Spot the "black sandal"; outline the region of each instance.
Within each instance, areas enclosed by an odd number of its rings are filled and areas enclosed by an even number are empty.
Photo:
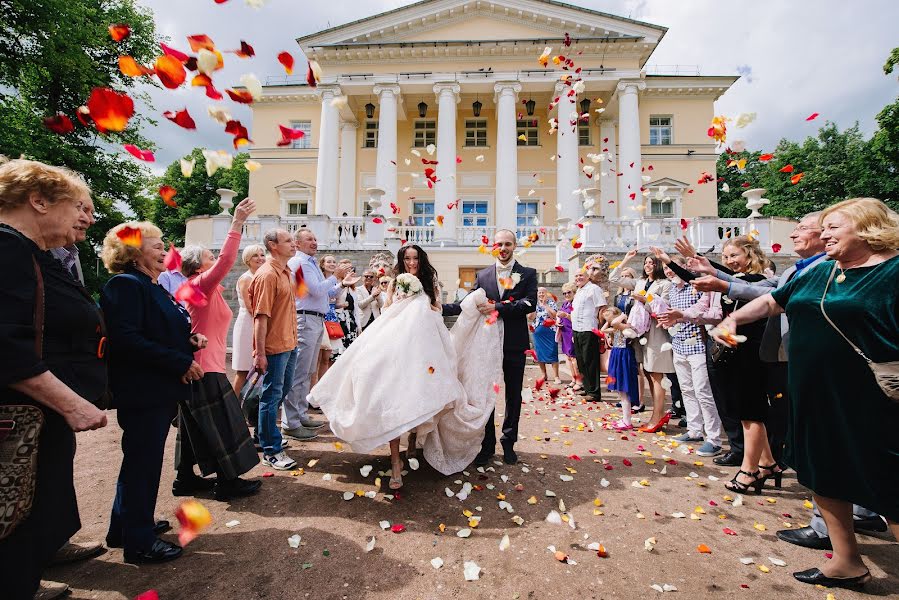
[[[771,472],[758,480],[763,482],[770,478],[773,478],[775,489],[782,489],[782,482],[784,471],[779,464],[776,463],[769,466],[759,465],[759,469]]]
[[[759,479],[759,471],[752,473],[740,469],[731,481],[725,483],[725,486],[728,490],[739,493],[748,493],[753,489],[755,494],[760,494],[765,479]],[[754,478],[754,481],[748,484],[743,483],[738,480],[739,474]]]

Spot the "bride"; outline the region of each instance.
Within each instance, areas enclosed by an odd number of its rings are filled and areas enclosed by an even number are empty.
[[[501,381],[502,337],[501,322],[493,323],[478,311],[477,305],[486,302],[484,290],[476,290],[462,301],[462,312],[450,332],[443,323],[436,272],[422,248],[408,243],[397,252],[396,278],[391,284],[387,304],[380,317],[373,321],[340,358],[338,368],[329,370],[308,395],[310,404],[320,407],[329,420],[331,429],[337,437],[351,444],[355,452],[367,453],[389,441],[392,468],[389,488],[395,490],[401,488],[403,463],[400,454],[400,436],[409,431],[406,459],[414,459],[419,444],[429,464],[445,475],[459,472],[472,461],[479,450],[485,426],[494,407],[496,395],[495,385]]]

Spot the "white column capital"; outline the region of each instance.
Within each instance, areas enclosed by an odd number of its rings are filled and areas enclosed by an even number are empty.
[[[359,124],[354,121],[340,121],[340,131],[348,130],[353,129],[351,130],[356,130]]]
[[[332,99],[335,97],[342,95],[342,91],[339,85],[333,84],[328,84],[324,85],[320,85],[316,88],[323,101]]]
[[[557,81],[554,86],[554,93],[559,95],[564,93],[567,98],[567,92],[571,90],[572,86],[562,81]],[[576,95],[577,94],[570,96],[575,99]]]
[[[373,93],[380,98],[385,95],[390,95],[396,98],[399,98],[401,92],[399,84],[376,84],[373,89]]]
[[[433,85],[433,89],[438,103],[442,95],[452,95],[456,103],[459,103],[461,99],[460,93],[461,87],[458,83],[452,82],[439,82]]]
[[[646,85],[645,81],[638,81],[620,80],[616,86],[616,90],[621,94],[635,94],[646,89]]]
[[[517,94],[522,90],[522,86],[519,82],[509,81],[507,82],[497,82],[494,87],[495,94],[494,97],[494,101],[498,102],[500,97],[505,96],[512,96],[517,100]]]

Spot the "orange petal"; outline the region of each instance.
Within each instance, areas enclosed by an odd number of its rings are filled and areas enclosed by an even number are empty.
[[[156,74],[159,78],[161,83],[168,89],[176,89],[186,80],[186,72],[183,63],[175,57],[170,55],[164,55],[157,58],[155,65]]]
[[[253,96],[249,91],[245,90],[237,90],[227,89],[226,91],[232,100],[239,103],[248,104],[253,104]]]
[[[778,170],[781,172],[786,173],[790,173],[794,171],[794,168],[792,164],[788,164]]]
[[[176,515],[180,523],[182,529],[179,533],[179,541],[182,546],[195,539],[200,532],[210,525],[212,521],[212,517],[208,510],[199,502],[195,500],[189,500],[182,503],[176,511]]]
[[[116,232],[116,235],[124,245],[139,248],[142,244],[142,233],[140,229],[126,226]]]
[[[127,94],[116,92],[107,88],[94,88],[88,101],[87,106],[90,115],[98,129],[103,133],[107,131],[121,131],[125,129],[129,119],[134,113],[134,102]]]
[[[697,547],[697,551],[700,553],[705,553],[710,554],[712,553],[711,549],[705,544],[701,544]]]
[[[215,44],[208,35],[202,34],[187,36],[187,39],[193,52],[199,52],[200,49],[206,49],[211,51],[215,51]]]
[[[158,193],[162,198],[166,205],[167,205],[176,209],[177,205],[173,200],[173,197],[177,194],[177,190],[171,186],[167,185],[164,185],[159,188]]]
[[[202,74],[197,74],[192,78],[191,82],[191,86],[204,87],[208,87],[213,85],[212,79],[208,75]]]
[[[281,63],[285,70],[288,75],[292,74],[295,61],[291,54],[285,51],[278,54],[277,57],[278,61]]]
[[[133,57],[127,56],[120,56],[118,60],[118,65],[122,74],[131,77],[135,77],[154,74],[154,70],[150,68],[139,65]]]
[[[793,185],[799,183],[806,173],[802,172],[801,172],[797,174],[792,176],[790,180]]]
[[[131,34],[131,28],[126,24],[111,24],[108,28],[111,37],[115,42],[119,42],[123,40]]]

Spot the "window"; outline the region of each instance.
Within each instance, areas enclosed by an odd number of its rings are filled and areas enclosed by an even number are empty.
[[[672,144],[672,117],[668,116],[650,116],[650,145],[668,145]]]
[[[539,221],[539,209],[540,201],[532,199],[518,201],[516,208],[516,217],[517,237],[522,237],[525,233],[521,228],[535,227]]]
[[[287,208],[287,216],[300,216],[308,214],[308,202],[288,202],[286,206]]]
[[[465,120],[465,147],[487,147],[487,120]]]
[[[591,146],[591,127],[589,123],[579,119],[578,126],[578,142],[579,146]]]
[[[539,145],[538,130],[538,119],[524,119],[517,121],[517,133],[518,137],[517,144],[519,146],[535,146]],[[522,134],[526,139],[524,140],[521,139]]]
[[[651,200],[650,212],[652,217],[674,217],[674,201],[670,198],[661,198],[661,199],[653,197]]]
[[[364,133],[364,148],[377,148],[378,142],[378,121],[366,121]]]
[[[416,226],[426,226],[434,220],[434,202],[413,202],[412,216]]]
[[[462,212],[463,214],[462,225],[468,227],[486,227],[488,223],[488,201],[484,200],[464,200],[462,203]]]
[[[436,144],[436,121],[432,120],[421,120],[414,123],[414,138],[413,147],[418,148],[424,148],[432,144]]]
[[[289,122],[292,129],[300,130],[304,132],[304,136],[298,139],[292,141],[290,148],[299,149],[306,149],[311,148],[311,121],[294,121]]]

